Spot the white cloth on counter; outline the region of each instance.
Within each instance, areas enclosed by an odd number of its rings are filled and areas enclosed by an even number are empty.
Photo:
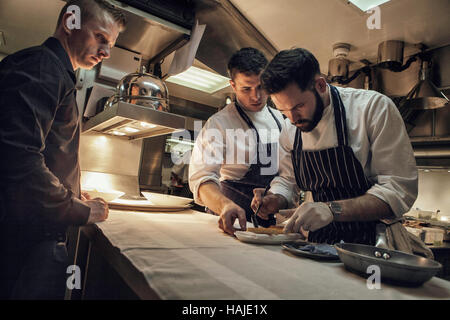
[[[198,193],[199,186],[203,183],[208,181],[212,181],[218,184],[224,180],[240,180],[247,172],[250,166],[251,158],[256,156],[256,140],[253,134],[249,131],[249,127],[239,114],[234,103],[231,103],[223,109],[209,118],[196,140],[190,161],[189,172],[189,185],[194,197],[196,203],[203,205]],[[278,143],[280,133],[276,122],[269,111],[266,105],[260,112],[251,112],[242,108],[253,123],[259,134],[262,143]],[[242,129],[242,132],[250,132],[245,139],[241,133],[238,139],[231,140],[230,133],[228,133],[229,140],[227,140],[227,130],[232,129]],[[270,109],[277,118],[283,127],[284,122],[282,114],[278,110]],[[216,139],[211,136],[217,134],[225,139]],[[238,158],[238,155],[245,155],[245,159]],[[227,145],[227,141],[233,141],[233,145]],[[231,150],[234,150],[234,157],[231,156]],[[228,156],[232,160],[226,162]]]
[[[349,88],[337,88],[345,107],[349,145],[362,166],[365,174],[374,185],[367,192],[388,203],[396,216],[400,217],[407,212],[416,200],[418,189],[418,173],[412,147],[401,116],[397,108],[391,99],[375,91]],[[284,196],[292,206],[298,196],[291,158],[291,153],[295,138],[296,127],[286,118],[284,127],[280,137],[280,169],[279,176],[272,181],[270,191]],[[330,92],[330,104],[325,107],[322,118],[315,129],[308,133],[302,132],[303,150],[313,151],[335,147],[338,145],[332,100]]]
[[[223,299],[234,300],[316,299],[450,299],[450,282],[435,277],[420,287],[406,290],[402,287],[382,283],[382,290],[367,290],[367,277],[362,277],[347,271],[342,263],[328,263],[295,256],[287,253],[278,245],[257,245],[244,243],[220,230],[217,226],[218,216],[187,210],[176,213],[145,213],[111,210],[109,218],[105,221],[97,224],[99,231],[95,238],[105,237],[110,246],[101,248],[124,256],[135,267],[134,271],[119,265],[114,266],[124,280],[136,278],[136,274],[142,274],[150,287],[161,299],[208,300]],[[116,264],[117,257],[109,261]],[[137,287],[142,288],[143,284],[139,283]]]

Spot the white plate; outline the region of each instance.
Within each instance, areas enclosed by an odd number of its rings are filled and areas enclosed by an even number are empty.
[[[97,198],[101,198],[108,202],[112,201],[118,198],[123,195],[124,195],[124,192],[119,191],[115,190],[110,190],[90,189],[83,189],[82,192],[85,192],[89,194],[89,195],[92,199]]]
[[[187,205],[193,201],[193,200],[194,199],[175,196],[164,194],[155,193],[147,192],[142,192],[142,193],[146,199],[155,205],[166,206],[183,206]]]
[[[189,204],[183,205],[157,205],[147,200],[139,200],[121,199],[117,199],[115,200],[107,202],[110,204],[113,204],[121,206],[136,207],[160,208],[174,208],[172,209],[181,208],[189,208],[190,206]]]
[[[261,244],[277,245],[289,242],[303,239],[302,235],[297,233],[281,234],[259,234],[251,232],[245,231],[236,231],[235,234],[237,238],[241,241],[246,243]]]

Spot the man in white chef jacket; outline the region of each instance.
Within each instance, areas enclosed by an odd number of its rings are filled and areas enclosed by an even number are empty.
[[[296,197],[295,189],[299,189],[310,192],[314,201],[305,203],[297,208],[285,228],[285,232],[309,231],[308,241],[334,244],[341,241],[374,245],[376,234],[376,225],[382,219],[398,219],[411,208],[417,196],[418,176],[414,155],[402,118],[391,99],[375,91],[330,86],[321,75],[318,60],[306,49],[296,48],[279,52],[269,64],[261,77],[264,86],[278,110],[286,116],[285,127],[280,136],[280,163],[279,176],[273,180],[268,194],[264,199],[259,215],[264,216],[276,212],[285,205],[292,206]],[[259,205],[261,198],[259,190],[251,203],[254,209]]]
[[[267,106],[267,96],[261,88],[260,75],[262,71],[267,64],[267,60],[261,52],[253,48],[243,48],[235,53],[229,60],[228,69],[231,78],[230,83],[236,97],[235,101],[231,103],[208,119],[196,141],[192,153],[189,170],[189,183],[195,202],[208,208],[210,212],[219,215],[219,227],[227,233],[233,234],[235,230],[233,224],[237,218],[241,228],[246,230],[246,221],[250,221],[252,212],[250,207],[254,188],[264,188],[278,172],[278,140],[283,124],[283,118],[280,112]],[[263,219],[259,218],[259,223],[263,226],[268,226],[275,223],[274,215],[269,215]]]

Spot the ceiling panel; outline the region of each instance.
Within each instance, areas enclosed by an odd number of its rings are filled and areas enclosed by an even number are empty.
[[[230,0],[280,51],[295,46],[306,48],[312,52],[318,58],[322,72],[326,73],[328,68],[328,62],[332,57],[332,45],[339,42],[345,42],[352,45],[349,57],[352,61],[367,59],[372,62],[376,62],[378,43],[387,40],[401,40],[406,42],[405,55],[418,52],[414,45],[421,42],[433,48],[450,44],[450,0],[392,0],[380,6],[381,29],[368,29],[366,22],[370,15],[361,11],[344,0],[322,0],[318,1],[304,0],[282,0],[272,1],[250,0]]]

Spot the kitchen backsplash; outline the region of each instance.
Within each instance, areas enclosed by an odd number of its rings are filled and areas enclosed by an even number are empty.
[[[450,215],[450,167],[449,169],[433,170],[425,171],[428,169],[419,169],[419,176],[418,197],[412,208],[419,208],[420,210],[433,211],[439,210],[447,215]]]

